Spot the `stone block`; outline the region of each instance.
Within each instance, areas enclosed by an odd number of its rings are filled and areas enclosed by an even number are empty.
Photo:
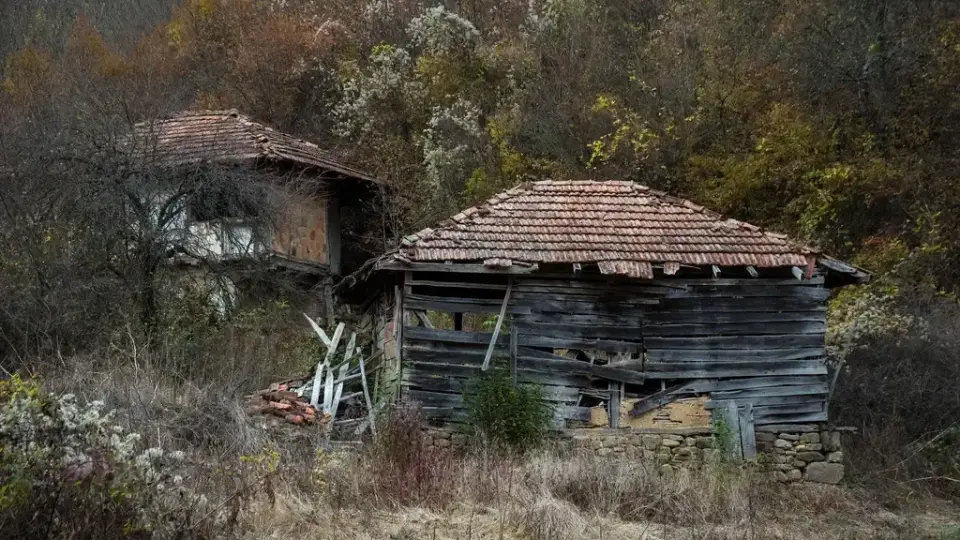
[[[702,449],[709,448],[713,448],[713,438],[709,436],[697,436],[696,439],[696,446]]]
[[[655,450],[659,447],[661,442],[661,438],[657,435],[654,435],[642,435],[642,441],[643,447],[649,450]]]
[[[836,451],[828,454],[827,461],[831,463],[843,463],[843,451]]]
[[[787,440],[783,439],[777,439],[774,443],[774,448],[784,449],[784,450],[793,448],[793,443]]]
[[[675,470],[670,464],[665,464],[660,467],[660,476],[664,482],[670,482],[674,480],[675,476]]]
[[[684,445],[686,446],[695,447],[697,442],[695,438],[693,437],[686,437],[684,441]]]
[[[662,446],[670,448],[677,447],[681,446],[681,441],[676,440],[672,439],[669,439],[665,437],[662,441]]]
[[[805,433],[800,436],[799,442],[806,444],[813,444],[820,443],[820,437],[819,433],[815,432],[811,432],[809,433]]]
[[[841,450],[840,433],[835,431],[826,431],[821,433],[821,443],[823,446],[823,450],[830,452]]]
[[[613,449],[611,448],[601,448],[596,451],[596,455],[600,457],[603,457],[611,455],[613,453]]]
[[[787,473],[777,470],[779,471],[775,471],[774,476],[777,482],[787,482],[789,478],[787,474]]]
[[[787,472],[788,481],[794,482],[802,479],[802,475],[801,471],[797,469],[792,470]]]
[[[804,468],[807,464],[806,462],[799,460],[794,460],[792,463],[793,466],[797,468]]]
[[[664,440],[670,440],[680,442],[684,441],[684,437],[680,435],[672,434],[665,434],[662,436]]]
[[[826,460],[826,457],[822,453],[818,452],[798,452],[796,455],[796,459],[804,461],[809,463],[812,462],[821,462]]]
[[[817,462],[811,463],[806,467],[804,474],[804,481],[829,484],[838,484],[842,479],[844,475],[844,469],[843,465],[838,463]]]
[[[779,433],[779,438],[785,440],[794,442],[799,441],[800,437],[800,435],[793,433],[781,433],[780,435]]]
[[[812,451],[822,451],[822,445],[818,443],[811,443],[809,444],[800,444],[795,447],[795,450],[799,452]]]
[[[767,432],[756,432],[756,438],[757,442],[770,442],[770,443],[774,442],[777,438],[775,434]]]

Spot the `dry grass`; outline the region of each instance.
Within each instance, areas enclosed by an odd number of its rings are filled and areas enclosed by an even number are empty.
[[[340,540],[397,539],[658,539],[891,539],[956,540],[949,520],[957,521],[957,509],[948,503],[924,501],[891,510],[880,505],[889,501],[873,492],[847,487],[771,484],[751,469],[730,467],[681,472],[670,477],[661,477],[659,466],[638,461],[570,455],[551,449],[519,459],[479,449],[466,455],[422,445],[416,414],[396,418],[380,430],[381,438],[358,453],[314,455],[317,441],[308,437],[293,439],[264,428],[247,417],[237,401],[243,382],[224,379],[220,384],[191,382],[166,373],[143,356],[134,364],[63,360],[57,376],[45,379],[49,388],[107,401],[130,430],[142,432],[149,444],[187,451],[198,466],[187,472],[193,485],[217,502],[244,493],[235,519],[248,538]],[[271,448],[280,450],[280,469],[266,482],[243,486],[241,455],[258,455]]]

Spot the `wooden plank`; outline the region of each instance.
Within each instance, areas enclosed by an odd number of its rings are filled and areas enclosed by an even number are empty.
[[[824,335],[826,331],[826,321],[802,322],[733,323],[725,324],[690,324],[637,326],[607,326],[600,323],[592,324],[568,324],[562,321],[532,323],[518,320],[517,325],[526,333],[534,333],[541,336],[552,337],[596,338],[635,341],[642,335],[646,337],[696,337],[754,335]]]
[[[729,349],[725,350],[683,350],[663,349],[646,351],[647,361],[653,363],[715,362],[744,361],[762,361],[814,360],[820,360],[826,357],[825,349],[820,347],[787,349],[746,350]]]
[[[359,368],[361,377],[364,399],[367,410],[368,421],[372,436],[375,441],[377,436],[376,429],[376,422],[375,413],[369,390],[365,367],[364,358],[361,356],[359,360]]]
[[[644,341],[648,350],[663,349],[746,349],[750,350],[767,349],[800,348],[810,348],[821,347],[825,344],[823,334],[791,335],[733,336],[661,337],[650,336],[645,334]]]
[[[743,457],[741,443],[742,437],[740,431],[739,417],[737,404],[733,402],[728,402],[725,408],[717,410],[720,418],[729,431],[730,454],[734,459],[739,459]]]
[[[565,386],[588,387],[591,380],[589,376],[554,371],[538,370],[534,360],[521,360],[518,358],[517,378],[519,383],[532,383]],[[467,365],[447,363],[412,362],[407,367],[407,373],[418,374],[424,376],[434,376],[467,379],[480,375],[480,364],[478,360],[476,363]]]
[[[481,369],[486,372],[489,368],[494,349],[497,343],[497,338],[499,337],[503,321],[506,315],[507,307],[509,303],[512,289],[513,281],[510,280],[504,296],[503,301],[492,336],[491,337]]]
[[[751,311],[729,312],[680,312],[641,310],[630,314],[573,314],[565,315],[562,320],[564,324],[589,325],[600,325],[612,327],[639,327],[642,323],[643,327],[695,324],[735,324],[791,322],[824,322],[826,318],[826,307],[812,310],[796,311]],[[526,323],[557,323],[557,316],[552,314],[532,312],[528,314],[517,314],[518,319]]]
[[[758,416],[755,415],[755,422],[758,426],[762,425],[790,423],[819,422],[828,422],[828,417],[827,412],[808,413],[789,414]]]
[[[826,396],[828,391],[827,383],[819,384],[791,385],[749,389],[712,392],[711,397],[718,400],[727,399],[739,399],[782,396],[811,395],[815,395]]]
[[[825,383],[827,378],[820,376],[794,376],[792,377],[761,377],[719,380],[711,379],[694,381],[684,384],[685,391],[701,393],[740,389],[747,389],[777,386],[817,384]]]
[[[458,281],[444,281],[420,279],[415,279],[410,280],[410,285],[414,287],[429,287],[440,288],[463,289],[491,290],[498,291],[506,291],[507,284],[493,283],[485,283]]]
[[[740,440],[743,458],[750,461],[755,461],[757,456],[756,441],[753,408],[752,404],[748,403],[743,408],[739,409],[738,416]]]
[[[331,343],[330,338],[326,334],[324,330],[311,318],[305,313],[302,314],[306,319],[323,344],[327,347],[329,347]]]
[[[414,374],[406,374],[403,381],[407,388],[405,393],[409,396],[417,396],[438,394],[438,400],[445,400],[447,395],[460,397],[470,389],[471,380],[461,379],[420,377]],[[540,384],[539,388],[543,391],[544,400],[552,402],[569,403],[576,403],[580,393],[580,389],[574,387],[558,386],[552,386]]]
[[[795,279],[765,278],[750,279],[742,278],[722,278],[718,279],[702,278],[681,278],[656,280],[650,281],[651,285],[662,285],[666,286],[673,285],[683,285],[687,286],[694,285],[701,285],[716,286],[727,285],[738,286],[752,284],[763,285],[786,286],[818,286],[823,285],[825,281],[823,277],[815,277],[798,283]]]
[[[809,300],[821,302],[826,301],[830,295],[830,290],[822,287],[799,287],[771,286],[759,284],[755,281],[746,281],[739,285],[732,285],[718,286],[714,284],[690,286],[682,290],[674,290],[669,292],[666,299],[685,298],[777,298]]]
[[[318,408],[321,388],[321,384],[324,370],[329,372],[330,360],[335,352],[344,329],[345,325],[342,321],[337,326],[335,330],[334,335],[330,340],[330,344],[327,349],[327,352],[323,361],[319,363],[314,377],[313,386],[310,403],[315,409]],[[332,384],[332,373],[326,375]]]
[[[687,384],[681,384],[660,391],[643,398],[634,403],[633,407],[629,414],[630,416],[635,417],[639,416],[647,412],[661,407],[673,401],[686,392],[687,388]]]
[[[518,385],[518,342],[519,330],[515,326],[511,325],[510,343],[509,347],[510,351],[510,365],[511,381],[514,387]]]
[[[405,306],[410,309],[422,309],[455,313],[495,313],[500,303],[499,301],[487,302],[472,302],[467,299],[461,299],[461,301],[437,300],[421,299],[421,295],[411,295],[410,299],[406,300]],[[508,313],[529,314],[533,310],[528,306],[512,306],[508,309]]]
[[[431,329],[435,327],[430,320],[425,310],[415,310],[414,313],[417,318],[420,322],[423,327]]]
[[[377,269],[425,272],[435,272],[477,274],[527,274],[536,272],[538,268],[537,264],[527,265],[516,264],[506,267],[488,267],[482,264],[456,264],[425,262],[416,262],[404,263],[395,259],[390,259],[377,263]]]
[[[755,406],[776,406],[797,405],[824,404],[825,400],[816,396],[781,396],[777,397],[763,397],[745,398],[734,400],[739,404],[749,403]],[[724,407],[727,400],[715,400],[713,399],[705,404],[705,409],[710,410]]]
[[[520,345],[528,347],[560,348],[565,349],[598,350],[613,352],[634,353],[639,353],[642,348],[641,342],[628,342],[624,341],[586,338],[582,339],[542,336],[523,333],[520,337]]]
[[[608,391],[609,395],[608,402],[608,417],[610,420],[610,427],[615,428],[615,429],[620,427],[620,413],[621,401],[622,383],[611,381],[608,384]]]
[[[432,329],[421,327],[406,327],[404,330],[404,335],[407,341],[433,341],[443,343],[452,343],[485,345],[491,341],[492,333],[480,332],[469,332],[441,329]],[[501,345],[508,345],[508,338],[504,337],[498,338],[497,343]]]
[[[711,363],[659,364],[647,364],[646,369],[641,375],[649,379],[695,379],[741,377],[759,377],[797,375],[826,375],[826,365],[820,362],[798,362],[732,362],[719,365]]]
[[[549,359],[540,357],[525,357],[525,352],[521,347],[518,359],[522,368],[525,364],[525,360],[530,360],[533,364],[543,368],[561,370],[571,373],[589,374],[596,377],[634,384],[643,384],[647,381],[644,374],[634,371],[599,365],[593,365],[586,362],[558,357]]]
[[[342,382],[349,370],[349,363],[355,352],[356,340],[356,333],[352,332],[345,350],[343,360],[339,368],[338,378],[341,382],[334,381],[335,387],[331,408],[331,416],[335,420],[341,399],[344,382]]]

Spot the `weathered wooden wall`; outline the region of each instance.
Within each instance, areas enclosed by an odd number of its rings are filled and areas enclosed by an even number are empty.
[[[740,406],[751,404],[756,424],[826,421],[827,385],[824,345],[827,291],[820,277],[805,280],[757,278],[731,279],[662,279],[643,281],[588,275],[504,275],[408,272],[404,285],[403,306],[408,315],[403,330],[403,400],[422,402],[429,417],[456,419],[462,416],[462,392],[468,380],[479,371],[491,334],[414,327],[413,310],[436,310],[457,313],[495,313],[500,310],[508,279],[514,280],[507,312],[510,316],[509,332],[516,334],[518,381],[542,384],[547,397],[557,408],[558,419],[585,420],[590,410],[578,405],[581,395],[596,395],[605,382],[634,384],[659,378],[668,388],[658,399],[694,394],[708,394],[712,398],[707,408],[718,408],[733,400]],[[554,354],[554,350],[582,350],[608,364],[599,365]],[[496,356],[510,357],[510,335],[500,335]]]

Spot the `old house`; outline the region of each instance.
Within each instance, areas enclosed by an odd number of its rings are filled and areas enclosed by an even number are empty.
[[[696,204],[628,181],[546,181],[518,186],[435,226],[406,237],[398,249],[372,262],[344,285],[344,296],[378,287],[384,293],[371,305],[384,321],[378,328],[387,355],[395,359],[400,400],[422,403],[426,416],[439,425],[463,420],[463,392],[469,378],[498,361],[508,366],[516,383],[538,383],[555,409],[557,426],[569,428],[588,450],[667,455],[666,461],[690,459],[702,445],[695,435],[710,432],[712,419],[723,418],[734,427],[744,455],[753,456],[755,444],[771,452],[781,433],[786,445],[806,445],[808,463],[821,462],[804,473],[807,462],[794,458],[789,480],[801,474],[831,481],[837,478],[838,457],[827,442],[837,435],[828,429],[828,405],[833,377],[825,355],[826,303],[833,288],[867,281],[869,274],[781,236],[742,222],[726,219]],[[595,442],[589,431],[643,433],[647,437]]]
[[[154,206],[175,208],[173,214],[160,225],[170,239],[172,260],[182,268],[202,266],[230,270],[232,290],[245,279],[245,271],[255,266],[283,274],[298,289],[327,288],[342,275],[350,273],[380,249],[370,239],[379,237],[378,221],[370,219],[383,185],[370,175],[340,161],[316,145],[265,126],[233,110],[223,111],[185,111],[166,118],[136,124],[133,137],[128,138],[140,170],[163,171],[175,179],[189,174],[201,180],[188,183],[159,182]],[[243,199],[214,186],[213,170],[261,187],[268,185],[282,201],[269,219],[259,220],[255,211],[237,211],[235,201]],[[267,190],[254,192],[254,197],[265,197]],[[240,202],[255,207],[260,201]],[[208,183],[203,174],[210,174]]]

